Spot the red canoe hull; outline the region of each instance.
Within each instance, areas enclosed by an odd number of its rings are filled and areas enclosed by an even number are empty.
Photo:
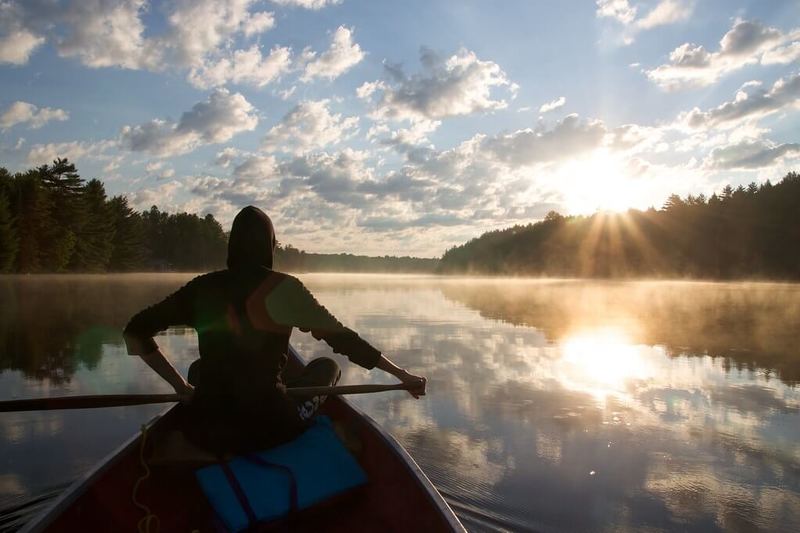
[[[347,436],[346,443],[367,474],[369,481],[365,487],[309,510],[299,513],[288,522],[274,524],[261,529],[265,531],[274,529],[317,532],[392,531],[464,531],[458,519],[421,470],[400,445],[371,419],[341,397],[329,397],[322,409]],[[140,460],[141,436],[135,436],[89,473],[70,487],[41,515],[22,531],[83,532],[136,531],[138,523],[146,514],[131,501],[135,481],[144,473]],[[138,498],[158,518],[160,532],[219,531],[212,511],[194,478],[193,468],[183,467],[153,468],[152,475],[139,486]],[[171,430],[180,415],[180,406],[176,404],[152,422],[148,431],[148,438],[157,438],[157,434]],[[295,353],[293,365],[302,364]]]

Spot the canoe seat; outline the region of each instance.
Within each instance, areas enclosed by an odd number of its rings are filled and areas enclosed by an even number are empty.
[[[325,416],[318,416],[314,424],[295,440],[265,451],[236,457],[226,462],[204,467],[196,471],[195,475],[203,491],[225,529],[232,533],[242,531],[258,523],[270,522],[285,517],[291,512],[308,508],[366,483],[366,473],[337,437],[330,419]]]

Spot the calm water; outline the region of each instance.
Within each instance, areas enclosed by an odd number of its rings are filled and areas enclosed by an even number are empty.
[[[333,313],[402,365],[429,377],[429,395],[417,402],[402,393],[362,396],[354,400],[402,442],[471,530],[684,531],[800,531],[800,285],[498,280],[395,276],[302,275],[302,279]],[[0,399],[70,394],[170,392],[140,360],[125,355],[119,331],[133,312],[178,287],[189,276],[175,275],[0,278]],[[0,501],[37,494],[80,475],[163,408],[155,406],[84,411],[0,414]],[[179,369],[185,370],[196,355],[196,338],[191,330],[171,330],[158,340]],[[345,365],[343,383],[390,382],[387,376]],[[296,332],[292,343],[308,357],[332,354],[326,345]]]

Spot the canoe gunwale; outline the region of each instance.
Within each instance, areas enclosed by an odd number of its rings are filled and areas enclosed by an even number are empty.
[[[424,472],[410,455],[394,437],[377,423],[373,418],[366,414],[356,406],[340,397],[347,405],[351,409],[358,415],[377,433],[409,471],[419,487],[426,495],[430,503],[438,509],[441,515],[454,532],[466,532],[465,528],[458,519],[449,504],[444,499]]]

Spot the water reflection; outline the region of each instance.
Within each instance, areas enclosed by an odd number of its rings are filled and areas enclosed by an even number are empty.
[[[122,345],[122,329],[134,311],[163,297],[191,277],[184,274],[131,275],[56,275],[0,276],[0,364],[0,370],[20,370],[28,377],[47,381],[56,384],[67,382],[79,367],[93,369],[99,364],[105,345]]]
[[[656,370],[642,351],[646,347],[636,346],[619,330],[608,329],[604,330],[581,332],[567,337],[561,345],[562,361],[566,367],[565,386],[583,390],[603,399],[607,394],[624,392],[631,383],[637,380],[644,380],[653,376]]]
[[[726,367],[753,371],[760,368],[767,376],[775,375],[788,384],[800,383],[800,369],[796,357],[797,325],[800,321],[800,285],[771,283],[647,282],[614,282],[563,280],[484,280],[479,283],[455,280],[442,285],[442,291],[448,299],[462,303],[487,318],[537,328],[553,342],[559,342],[582,331],[610,329],[623,332],[634,345],[662,346],[670,356],[709,356],[722,359]]]
[[[407,447],[471,529],[742,531],[800,530],[800,392],[794,385],[800,376],[793,352],[796,319],[800,314],[800,292],[795,285],[674,283],[594,283],[573,281],[467,280],[420,277],[304,275],[308,286],[337,316],[403,365],[429,376],[429,396],[417,402],[400,393],[356,397],[355,401],[389,430]],[[179,284],[182,279],[149,278],[131,287],[70,289],[92,303],[66,302],[68,320],[36,322],[33,317],[57,318],[59,302],[42,283],[40,303],[15,315],[2,311],[3,346],[24,346],[13,358],[2,358],[3,367],[20,370],[0,372],[0,389],[4,397],[94,391],[159,391],[164,385],[136,359],[126,358],[114,334],[94,341],[101,355],[91,365],[81,359],[74,341],[94,326],[119,327],[133,311]],[[0,457],[5,458],[5,472],[0,472],[0,492],[27,491],[87,467],[105,445],[109,450],[155,411],[123,409],[88,413],[0,415]],[[184,330],[171,330],[161,342],[183,369],[195,357],[196,337]],[[327,346],[297,333],[292,342],[307,356],[332,355]],[[390,381],[344,362],[343,382]],[[35,349],[49,371],[41,373],[21,355]],[[49,474],[24,459],[47,455]],[[28,342],[44,329],[53,339]],[[15,327],[23,331],[23,340],[15,339]]]

